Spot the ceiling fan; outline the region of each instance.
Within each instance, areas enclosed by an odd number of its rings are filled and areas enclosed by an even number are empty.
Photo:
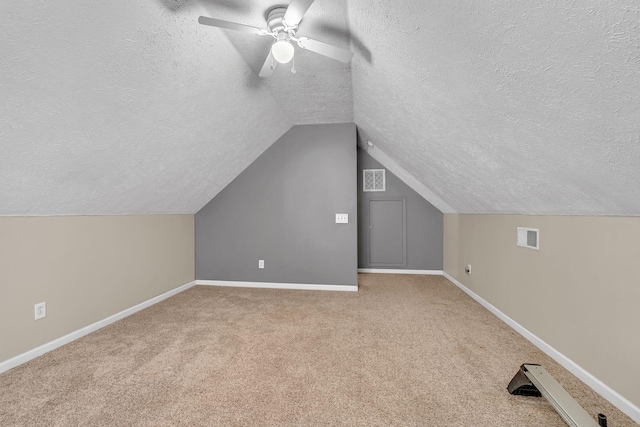
[[[293,59],[295,51],[292,41],[296,43],[299,47],[345,63],[349,62],[354,52],[305,37],[296,37],[298,26],[304,15],[314,0],[292,0],[288,7],[276,7],[269,10],[266,17],[267,25],[265,29],[227,21],[201,16],[197,19],[200,24],[250,33],[263,36],[270,36],[274,38],[274,42],[259,75],[261,77],[267,77],[273,74],[278,63],[285,64]],[[295,67],[291,71],[295,73]]]

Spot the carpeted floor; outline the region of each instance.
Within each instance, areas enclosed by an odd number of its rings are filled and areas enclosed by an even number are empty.
[[[0,426],[160,426],[271,425],[454,426],[562,426],[566,425],[544,399],[510,396],[505,388],[522,363],[541,363],[590,414],[606,413],[611,427],[637,425],[441,276],[361,275],[358,293],[228,288],[196,286],[165,301],[0,375]]]

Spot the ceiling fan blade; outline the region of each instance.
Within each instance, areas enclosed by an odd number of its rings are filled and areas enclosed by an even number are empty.
[[[300,47],[317,53],[339,61],[347,64],[351,59],[353,55],[351,51],[305,37],[301,37],[297,40]]]
[[[269,34],[268,30],[241,24],[231,22],[212,18],[201,16],[197,19],[200,24],[244,32],[251,33],[259,35],[265,35]]]
[[[270,49],[269,54],[269,55],[268,55],[259,74],[260,77],[270,77],[274,72],[277,65],[277,61],[274,59]]]
[[[303,17],[306,12],[313,2],[315,0],[292,0],[287,9],[283,18],[283,20],[287,26],[295,26],[299,24]]]

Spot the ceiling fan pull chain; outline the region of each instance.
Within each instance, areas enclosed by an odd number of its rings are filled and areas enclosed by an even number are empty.
[[[295,55],[292,59],[292,65],[291,72],[295,74],[296,73],[295,64]]]

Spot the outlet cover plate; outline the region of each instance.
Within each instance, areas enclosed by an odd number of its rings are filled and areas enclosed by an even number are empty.
[[[336,213],[335,216],[335,223],[348,223],[348,214],[344,213]]]
[[[35,304],[34,309],[35,320],[38,320],[43,318],[46,317],[46,304],[47,303],[43,302],[41,303]]]

